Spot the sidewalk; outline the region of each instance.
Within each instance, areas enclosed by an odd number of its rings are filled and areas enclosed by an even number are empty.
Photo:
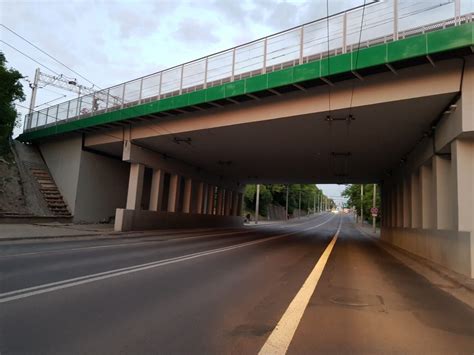
[[[213,231],[213,228],[169,229],[149,230],[122,232],[115,232],[112,224],[84,224],[62,223],[54,222],[56,223],[7,224],[0,224],[0,243],[5,242],[13,242],[11,243],[22,242],[55,239],[72,240],[76,239],[84,240],[125,239],[145,237],[151,236],[155,237],[159,236],[166,237],[178,235],[185,235],[193,233]]]
[[[371,225],[367,224],[361,225],[355,224],[356,228],[368,237],[372,237],[379,247],[383,249],[415,272],[421,275],[434,285],[466,304],[474,308],[474,280],[466,276],[459,274],[448,269],[429,260],[416,255],[395,246],[380,239],[380,228],[374,233]]]
[[[35,223],[31,224],[0,224],[0,241],[36,239],[45,238],[75,237],[84,236],[110,236],[117,233],[113,231],[113,225],[109,224],[85,224],[59,223]]]

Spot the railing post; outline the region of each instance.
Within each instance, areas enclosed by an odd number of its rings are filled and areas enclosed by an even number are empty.
[[[343,15],[343,23],[342,42],[342,51],[343,53],[347,53],[347,13],[346,11]]]
[[[393,41],[398,40],[398,0],[393,0],[393,10],[394,14],[393,23]]]
[[[140,105],[142,100],[142,96],[143,80],[143,76],[140,81],[139,97],[139,103]]]
[[[207,88],[208,72],[208,57],[206,57],[205,60],[204,78],[203,88]]]
[[[106,104],[105,111],[108,112],[109,104],[110,88],[108,88],[106,94]]]
[[[125,101],[125,97],[126,83],[124,83],[123,86],[122,94],[121,103],[121,108],[125,107],[124,106]]]
[[[80,112],[82,104],[82,97],[79,97],[78,100],[77,110],[76,115],[76,119],[79,118],[81,113]]]
[[[160,76],[159,85],[158,96],[160,100],[161,98],[162,84],[162,80],[163,72],[160,72]]]
[[[303,53],[304,47],[304,26],[301,26],[300,33],[300,43],[299,60],[299,64],[303,64],[303,59],[304,51]]]
[[[262,74],[264,74],[266,73],[267,53],[267,38],[265,38],[264,41],[264,46],[263,63]]]
[[[66,121],[69,117],[70,109],[71,101],[72,100],[68,101],[68,105],[66,113]]]
[[[460,5],[461,0],[455,0],[454,3],[454,13],[455,11],[454,17],[454,21],[455,25],[458,25],[460,22],[461,4]]]
[[[183,80],[184,69],[184,65],[181,65],[180,78],[180,83],[179,94],[182,94]]]
[[[79,114],[80,101],[80,97],[77,98],[76,108],[75,115],[72,117],[76,116],[80,115]],[[69,116],[68,117],[69,119]]]
[[[236,50],[236,48],[233,48],[232,53],[232,66],[231,79],[232,83],[234,81],[235,69]]]

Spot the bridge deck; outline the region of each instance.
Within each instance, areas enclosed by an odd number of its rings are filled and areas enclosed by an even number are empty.
[[[156,95],[141,95],[128,100],[116,98],[111,92],[113,88],[75,100],[29,115],[24,132],[19,138],[22,141],[30,141],[54,135],[151,115],[154,117],[169,116],[247,101],[297,90],[303,90],[316,86],[389,70],[394,71],[398,68],[445,58],[451,55],[472,53],[471,48],[474,44],[473,17],[471,12],[458,18],[453,18],[439,22],[410,29],[391,37],[383,36],[362,42],[335,48],[330,50],[270,65],[257,69],[186,87],[181,82],[181,88]],[[122,97],[126,98],[126,88],[135,82],[122,84]],[[61,107],[66,107],[66,119],[60,119]],[[142,92],[146,77],[140,79],[140,92]],[[106,100],[97,99],[106,91]],[[85,101],[89,104],[81,108]],[[160,85],[163,78],[160,73]],[[106,101],[103,107],[101,101]]]

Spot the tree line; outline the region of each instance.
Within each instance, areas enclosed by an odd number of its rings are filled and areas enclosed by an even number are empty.
[[[295,210],[299,209],[308,213],[314,212],[315,203],[316,201],[316,210],[320,210],[321,196],[327,204],[328,208],[335,207],[334,201],[323,194],[322,190],[313,184],[260,184],[259,205],[259,215],[263,216],[267,216],[268,208],[270,204],[286,207],[287,191],[288,189],[288,212],[290,215],[294,214]],[[247,211],[255,212],[257,185],[247,185],[244,196],[244,202]]]

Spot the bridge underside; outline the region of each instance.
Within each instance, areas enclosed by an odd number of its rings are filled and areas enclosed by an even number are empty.
[[[76,220],[88,220],[111,215],[116,208],[115,221],[117,230],[141,229],[177,226],[239,225],[243,189],[246,183],[381,183],[384,195],[382,210],[382,238],[396,245],[467,275],[474,275],[474,250],[472,217],[474,194],[474,120],[473,116],[474,62],[472,55],[465,58],[457,58],[374,75],[287,93],[275,93],[269,97],[238,102],[170,117],[147,116],[115,125],[39,141],[40,148],[67,200],[72,201]],[[72,161],[80,161],[77,167]]]
[[[232,179],[244,183],[360,183],[370,181],[382,181],[399,163],[401,158],[407,154],[429,128],[431,123],[445,108],[454,97],[454,92],[433,96],[378,104],[350,109],[344,109],[282,118],[269,121],[254,122],[173,134],[161,131],[159,136],[133,139],[133,144],[154,152],[158,152],[191,164],[215,175]],[[115,142],[93,146],[99,151],[118,157],[123,155],[123,142]]]

